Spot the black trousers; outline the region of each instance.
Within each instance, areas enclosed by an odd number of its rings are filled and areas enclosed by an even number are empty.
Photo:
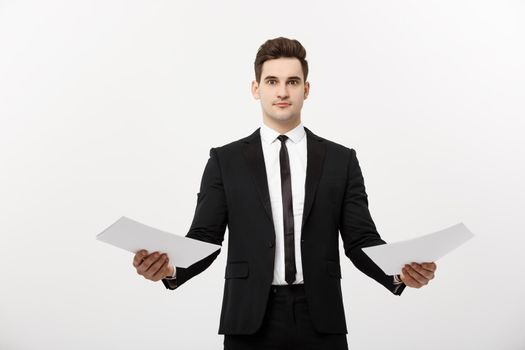
[[[289,286],[272,286],[269,300],[262,326],[254,335],[224,335],[224,350],[316,350],[348,350],[346,334],[326,334],[318,333],[313,327],[308,308],[303,283]]]

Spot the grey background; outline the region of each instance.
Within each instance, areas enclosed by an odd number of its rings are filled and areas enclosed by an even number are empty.
[[[142,349],[146,348],[220,349],[224,337],[217,335],[224,278],[225,250],[210,268],[174,292],[137,275],[131,264],[132,255],[95,240],[95,235],[123,215],[183,236],[188,230],[195,209],[196,195],[210,148],[236,140],[253,132],[262,121],[260,106],[250,93],[256,49],[267,39],[283,35],[301,41],[309,54],[311,92],[302,112],[303,124],[319,135],[355,149],[364,174],[372,215],[381,234],[386,241],[397,241],[437,230],[463,221],[477,237],[438,262],[437,278],[422,290],[409,289],[399,298],[355,269],[348,259],[342,255],[343,290],[351,349],[385,349],[395,341],[397,349],[525,349],[525,293],[523,249],[524,156],[525,6],[523,1],[353,1],[349,2],[213,1],[0,1],[0,292],[0,349]]]

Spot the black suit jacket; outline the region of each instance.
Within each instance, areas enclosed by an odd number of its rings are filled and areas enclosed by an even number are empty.
[[[229,235],[223,301],[218,334],[254,334],[262,324],[273,278],[275,246],[275,234],[259,128],[249,136],[217,148],[211,148],[200,186],[194,217],[187,237],[222,245],[226,226],[229,230]],[[395,288],[392,276],[386,275],[360,248],[385,243],[379,235],[369,212],[363,177],[354,150],[315,135],[305,126],[307,141],[307,162],[304,205],[301,235],[301,250],[304,284],[309,309],[315,329],[323,333],[347,333],[340,279],[339,232],[344,243],[344,251],[356,267],[394,293]],[[162,280],[167,289],[176,289],[211,265],[220,250],[187,268],[176,268],[176,281]],[[394,294],[401,295],[404,285]]]

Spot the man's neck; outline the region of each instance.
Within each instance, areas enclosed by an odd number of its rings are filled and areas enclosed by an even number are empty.
[[[263,118],[263,123],[280,134],[284,134],[298,126],[301,122],[301,119],[299,118],[296,120],[291,121],[287,123],[286,122],[282,123],[278,123],[268,118]]]

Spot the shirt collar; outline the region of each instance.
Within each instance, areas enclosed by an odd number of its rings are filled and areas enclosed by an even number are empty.
[[[273,143],[277,138],[281,134],[268,126],[263,122],[260,129],[260,134],[263,141],[269,144]],[[306,135],[302,121],[300,124],[293,129],[285,133],[292,142],[297,143]]]

